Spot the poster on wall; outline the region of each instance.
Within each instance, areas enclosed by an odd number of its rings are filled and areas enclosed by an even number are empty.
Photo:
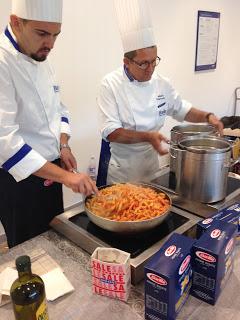
[[[217,61],[217,56],[219,36],[220,17],[220,13],[218,12],[202,11],[198,11],[197,32],[196,48],[195,63],[195,71],[199,71],[206,70],[216,69]]]

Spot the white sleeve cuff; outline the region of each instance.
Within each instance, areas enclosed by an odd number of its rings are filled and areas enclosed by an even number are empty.
[[[68,123],[62,121],[61,124],[61,133],[65,133],[70,136],[71,136],[71,132],[70,127]]]
[[[113,132],[118,129],[123,127],[120,125],[116,125],[118,124],[109,126],[108,127],[101,130],[102,138],[106,141],[108,141],[107,137]]]
[[[40,155],[40,154],[33,150],[31,150],[24,158],[17,163],[10,169],[9,168],[9,172],[17,182],[18,182],[26,178],[41,168],[47,161],[47,160]]]

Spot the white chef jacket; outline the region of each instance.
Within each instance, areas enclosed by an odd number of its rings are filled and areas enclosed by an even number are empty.
[[[108,135],[118,128],[140,131],[159,131],[164,124],[165,119],[168,114],[178,121],[183,121],[192,106],[189,102],[182,100],[180,96],[165,77],[160,76],[154,71],[151,80],[144,82],[139,82],[133,79],[127,72],[127,70],[121,67],[115,71],[105,76],[101,83],[100,92],[98,99],[98,103],[100,111],[101,132],[103,139],[107,140]],[[154,177],[154,175],[159,169],[158,154],[149,143],[120,144],[122,143],[110,142],[111,154],[111,158],[109,163],[107,183],[121,182],[141,180],[147,181],[147,177]]]
[[[59,86],[55,79],[54,74],[47,60],[43,62],[38,62],[25,55],[20,52],[14,35],[9,24],[4,33],[0,35],[0,166],[11,174],[17,182],[24,179],[39,169],[48,161],[52,161],[59,157],[60,134],[63,133],[70,135],[69,118],[69,114],[66,108],[60,101],[59,90]]]

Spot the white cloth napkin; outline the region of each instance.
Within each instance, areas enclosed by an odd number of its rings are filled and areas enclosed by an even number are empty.
[[[64,274],[60,268],[56,268],[41,276],[44,282],[45,286],[46,293],[46,297],[48,301],[52,301],[70,292],[74,291],[74,288]],[[17,271],[10,267],[6,267],[0,274],[0,306],[10,301],[10,289],[13,282],[17,279],[18,275]]]
[[[18,272],[15,270],[9,267],[6,267],[0,274],[0,305],[8,302],[8,297],[5,296],[10,296],[10,290],[12,283],[16,280],[18,276]]]
[[[61,269],[60,268],[56,268],[41,277],[43,280],[45,285],[46,295],[48,301],[52,301],[58,298],[59,297],[71,292],[74,291],[74,288],[70,282],[63,273]]]

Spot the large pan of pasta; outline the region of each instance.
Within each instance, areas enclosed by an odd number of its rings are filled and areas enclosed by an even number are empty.
[[[85,209],[89,218],[93,223],[102,228],[109,231],[121,233],[136,233],[145,231],[153,228],[160,224],[169,214],[171,205],[171,198],[163,191],[157,187],[149,184],[125,183],[119,183],[114,185],[104,186],[99,188],[99,194],[90,196],[85,199]]]

